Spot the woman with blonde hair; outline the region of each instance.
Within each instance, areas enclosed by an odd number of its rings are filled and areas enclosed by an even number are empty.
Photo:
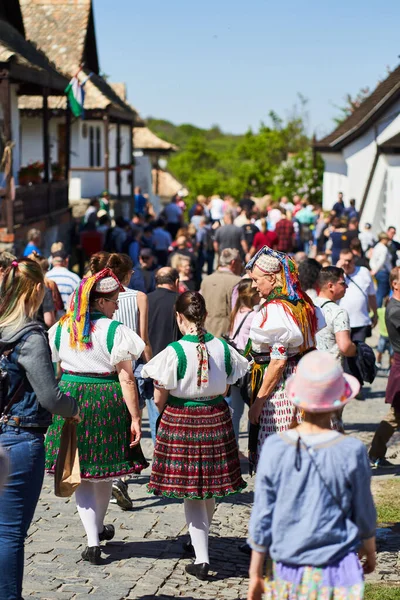
[[[46,336],[42,327],[35,319],[44,297],[44,279],[40,264],[29,259],[14,260],[5,272],[0,291],[0,339],[1,371],[8,379],[1,378],[0,411],[3,415],[0,420],[0,440],[8,455],[10,464],[10,473],[0,499],[0,568],[2,575],[0,579],[0,597],[15,600],[21,600],[24,562],[24,541],[33,517],[42,486],[44,473],[44,437],[54,414],[79,420],[77,403],[74,398],[60,392],[57,386]]]

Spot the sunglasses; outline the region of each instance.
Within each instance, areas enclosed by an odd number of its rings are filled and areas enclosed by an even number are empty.
[[[119,307],[119,300],[116,300],[104,298],[104,299],[106,302],[110,302],[114,303],[117,308]]]

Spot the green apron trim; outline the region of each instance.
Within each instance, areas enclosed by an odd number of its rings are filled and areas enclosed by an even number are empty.
[[[202,407],[206,406],[219,404],[224,401],[224,397],[221,395],[207,401],[197,400],[190,400],[182,398],[178,398],[171,395],[169,395],[167,403],[172,406],[189,407],[197,407],[201,406]]]
[[[117,321],[112,321],[109,327],[107,334],[107,349],[110,354],[112,353],[112,348],[113,350],[115,336],[117,328],[122,324],[123,323],[121,323]]]
[[[224,347],[224,353],[225,367],[227,378],[231,375],[233,369],[232,367],[231,356],[229,348],[229,346],[225,340],[221,339],[220,340]]]
[[[187,358],[183,348],[179,342],[174,342],[168,345],[173,348],[177,354],[178,362],[177,375],[177,379],[180,380],[184,378],[187,368]]]
[[[69,382],[88,383],[93,384],[102,383],[119,382],[118,374],[113,374],[96,377],[96,376],[91,377],[86,375],[82,376],[78,374],[63,373],[61,380],[64,381]]]

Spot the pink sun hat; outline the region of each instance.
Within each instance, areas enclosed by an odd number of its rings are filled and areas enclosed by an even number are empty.
[[[308,353],[299,361],[296,373],[287,380],[286,389],[288,399],[297,407],[312,413],[327,412],[339,410],[357,395],[360,389],[360,384],[354,376],[345,374],[337,360],[329,353],[316,350]]]

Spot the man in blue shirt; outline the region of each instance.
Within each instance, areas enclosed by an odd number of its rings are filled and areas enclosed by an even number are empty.
[[[334,204],[333,209],[336,213],[336,216],[340,218],[343,214],[345,210],[345,207],[343,199],[343,193],[339,191],[338,196],[338,201]]]
[[[138,185],[135,189],[135,193],[134,197],[135,201],[135,213],[138,215],[144,215],[147,204],[147,200],[145,196],[142,195],[142,191],[140,187]]]
[[[24,250],[23,256],[26,257],[35,252],[41,256],[42,254],[40,249],[41,241],[41,232],[37,229],[33,228],[28,231],[27,240],[28,242]]]

